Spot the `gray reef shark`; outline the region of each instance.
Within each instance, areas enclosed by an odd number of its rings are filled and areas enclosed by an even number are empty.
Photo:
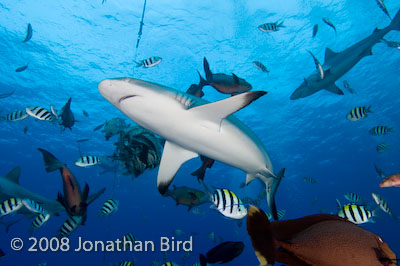
[[[247,173],[246,184],[257,178],[265,184],[268,204],[276,220],[277,216],[274,196],[280,180],[279,176],[275,176],[270,158],[264,146],[260,140],[248,127],[231,114],[249,105],[253,101],[266,94],[266,92],[260,91],[247,92],[216,102],[210,102],[192,95],[161,85],[131,78],[120,78],[118,79],[107,79],[100,82],[98,86],[101,95],[127,116],[141,126],[166,139],[157,177],[157,185],[161,194],[165,193],[180,167],[185,162],[196,157],[200,154],[243,170]]]
[[[21,167],[16,167],[9,172],[5,177],[0,177],[0,203],[10,198],[14,197],[24,199],[30,199],[38,203],[47,211],[52,215],[56,215],[61,212],[65,212],[65,209],[58,201],[49,199],[34,193],[23,187],[19,183],[19,178],[21,170]],[[24,209],[22,209],[18,212],[25,214],[32,214],[28,211],[24,213]]]
[[[293,100],[309,96],[323,89],[339,95],[344,95],[343,91],[338,87],[336,86],[335,82],[357,64],[364,57],[372,55],[372,47],[377,43],[381,41],[386,34],[393,30],[400,31],[400,11],[398,11],[396,15],[390,24],[390,25],[382,29],[375,29],[371,35],[351,46],[345,50],[339,53],[335,53],[330,49],[326,47],[325,56],[325,60],[322,67],[324,71],[323,80],[318,72],[309,76],[294,92],[289,99]]]

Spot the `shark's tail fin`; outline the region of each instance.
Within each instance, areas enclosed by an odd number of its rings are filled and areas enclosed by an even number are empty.
[[[39,148],[38,149],[42,154],[46,168],[46,172],[52,172],[65,167],[65,165],[59,161],[56,157],[49,152],[43,149]]]
[[[391,29],[394,30],[400,31],[400,10],[399,10],[393,19],[390,25]]]
[[[275,261],[275,249],[274,238],[271,225],[265,213],[259,209],[251,205],[248,212],[247,223],[247,231],[250,237],[253,247],[253,248],[260,263],[260,265],[273,265]]]

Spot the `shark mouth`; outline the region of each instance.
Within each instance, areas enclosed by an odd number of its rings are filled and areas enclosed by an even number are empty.
[[[128,95],[126,96],[125,96],[119,99],[119,103],[120,103],[125,100],[131,98],[135,97],[136,96],[138,95]]]

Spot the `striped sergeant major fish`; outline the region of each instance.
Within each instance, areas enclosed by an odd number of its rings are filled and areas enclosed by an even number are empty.
[[[346,118],[351,121],[357,121],[364,118],[368,116],[368,114],[372,112],[371,110],[371,106],[367,107],[356,107],[351,110],[347,115]]]
[[[123,261],[125,262],[121,262],[116,265],[120,266],[134,266],[134,264],[130,261]]]
[[[40,120],[51,121],[53,121],[55,118],[54,114],[51,113],[51,112],[44,108],[37,106],[35,107],[26,107],[26,112],[28,115]]]
[[[367,207],[362,205],[352,204],[346,204],[342,207],[340,202],[337,200],[338,214],[338,216],[342,218],[346,219],[351,222],[357,224],[361,224],[369,222],[374,222],[372,218],[374,217],[376,212],[379,209],[375,209],[373,212],[369,211]]]
[[[270,72],[265,65],[258,61],[253,61],[253,65],[257,68],[259,69],[263,72],[268,73]]]
[[[77,229],[79,225],[81,225],[83,217],[81,216],[70,216],[63,224],[60,229],[59,232],[59,236],[60,238],[64,237],[68,237],[71,233]]]
[[[318,74],[319,72],[319,76],[321,80],[324,78],[324,71],[322,67],[322,66],[319,61],[311,51],[307,50],[310,54],[312,57],[314,61],[315,66],[317,71]]]
[[[155,56],[153,57],[152,57],[142,60],[138,62],[135,61],[136,65],[137,63],[136,67],[143,67],[148,68],[153,67],[161,63],[162,59],[161,57]]]
[[[279,23],[279,21],[272,23],[265,23],[258,26],[258,29],[262,31],[263,32],[267,33],[279,31],[280,28],[284,28],[283,21]]]
[[[1,203],[0,204],[0,217],[13,213],[17,211],[22,208],[23,204],[21,199],[17,198],[11,198]]]
[[[360,196],[354,193],[348,193],[344,194],[345,199],[346,199],[351,202],[354,203],[359,203],[363,201]]]
[[[376,0],[377,3],[380,9],[388,16],[391,21],[392,19],[388,11],[388,10],[385,5],[384,0]]]
[[[89,156],[84,156],[75,161],[75,165],[81,167],[86,167],[93,166],[99,163],[100,162],[100,158],[98,156],[88,155]]]
[[[382,169],[376,165],[376,164],[375,162],[374,166],[377,173],[381,178],[386,178],[386,175]]]
[[[33,221],[30,228],[29,233],[31,233],[32,235],[33,232],[41,227],[46,224],[49,219],[50,219],[51,215],[48,213],[40,213],[40,214],[36,216],[36,217]]]
[[[12,112],[8,114],[1,118],[3,120],[8,121],[12,121],[12,122],[16,121],[20,121],[25,119],[29,116],[22,110],[18,110],[13,112]]]
[[[354,89],[350,87],[350,86],[347,80],[344,80],[343,83],[344,88],[352,94],[355,94],[356,93]]]
[[[163,266],[178,266],[180,265],[174,262],[167,262],[162,265]]]
[[[379,205],[379,208],[397,220],[397,218],[393,213],[389,207],[387,203],[380,194],[372,193],[372,196],[376,204]]]
[[[306,182],[308,184],[316,184],[317,182],[317,180],[313,178],[309,177],[304,177],[304,182]]]
[[[278,210],[278,220],[281,220],[286,214],[286,210]],[[272,220],[273,218],[272,214],[269,212],[267,212],[265,213],[269,220]]]
[[[385,152],[390,149],[390,145],[386,143],[380,143],[376,146],[376,150],[378,153],[382,153]]]
[[[240,219],[244,218],[247,214],[247,210],[241,200],[231,191],[227,189],[215,189],[215,191],[213,195],[212,196],[212,202],[215,204],[212,207],[217,209],[220,213],[226,217],[234,219]]]
[[[100,211],[100,216],[105,216],[109,215],[114,212],[118,210],[119,201],[111,199],[110,199],[105,202]]]
[[[123,237],[119,239],[120,241],[120,243],[118,245],[119,249],[124,250],[122,251],[127,251],[132,250],[135,244],[136,239],[134,235],[131,233],[124,235]]]
[[[34,201],[30,199],[23,199],[22,202],[25,207],[30,211],[33,213],[42,214],[47,213],[47,212],[41,205]]]
[[[388,126],[376,126],[372,128],[369,131],[370,134],[374,136],[378,136],[385,135],[388,133],[393,131],[393,128],[389,128]]]
[[[336,35],[337,31],[336,33],[336,28],[334,24],[327,18],[324,18],[322,19],[324,23],[325,23],[333,29],[334,29]]]

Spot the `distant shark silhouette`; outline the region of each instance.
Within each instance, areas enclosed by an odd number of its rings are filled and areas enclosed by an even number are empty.
[[[34,193],[23,187],[19,183],[19,179],[21,168],[18,166],[13,169],[4,177],[0,177],[0,203],[10,198],[14,197],[24,199],[30,199],[38,203],[47,211],[52,215],[56,215],[61,212],[65,212],[65,209],[58,201],[49,199]],[[19,212],[28,215],[33,213],[28,211],[24,211],[25,208],[21,208]]]
[[[319,91],[324,89],[336,94],[343,95],[343,91],[335,84],[335,82],[358,63],[364,57],[372,55],[372,47],[377,43],[381,41],[386,34],[393,30],[400,31],[400,12],[399,10],[390,25],[382,29],[376,29],[371,35],[339,53],[335,53],[330,49],[326,47],[325,56],[325,60],[322,67],[324,71],[323,80],[318,72],[309,76],[294,92],[289,99],[293,100],[307,97]]]
[[[246,182],[248,183],[257,178],[265,185],[268,204],[275,219],[277,219],[277,214],[274,197],[282,175],[275,176],[269,156],[264,146],[257,136],[245,125],[232,114],[267,93],[262,91],[247,92],[219,101],[211,103],[195,96],[161,85],[131,78],[122,78],[120,79],[107,79],[99,83],[98,87],[102,96],[139,125],[166,139],[157,177],[157,185],[161,194],[165,193],[180,167],[185,162],[196,157],[200,154],[238,168],[247,173]]]

